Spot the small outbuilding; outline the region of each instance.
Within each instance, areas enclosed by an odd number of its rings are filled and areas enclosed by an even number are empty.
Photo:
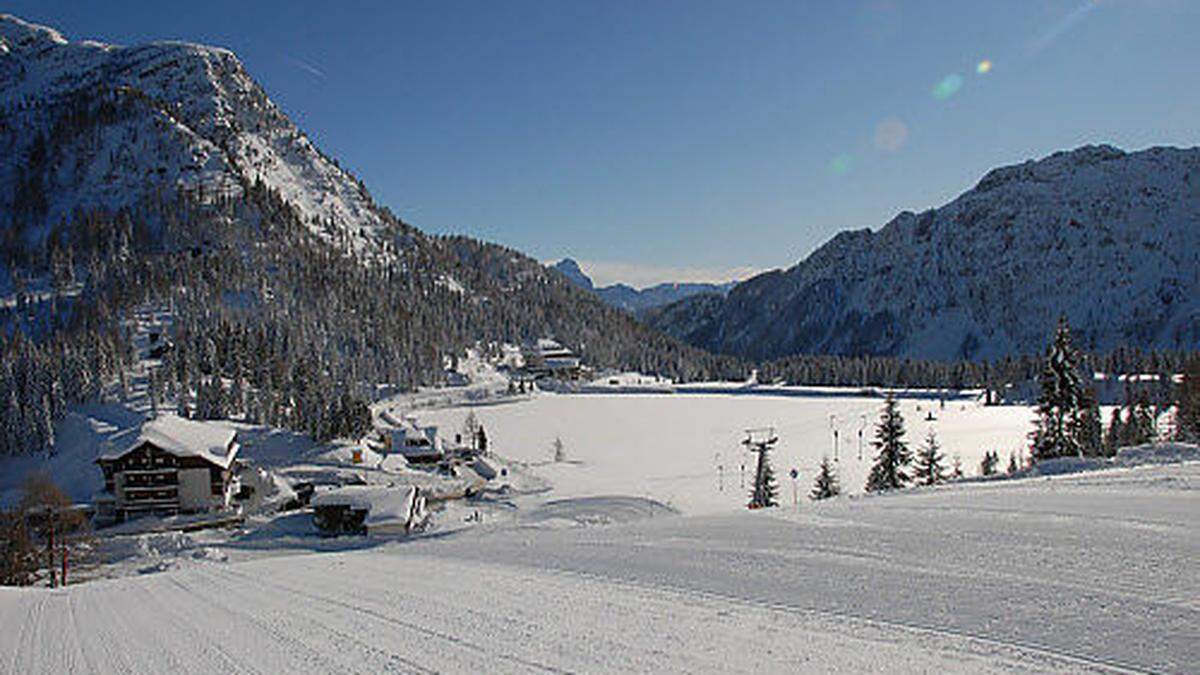
[[[367,534],[408,533],[422,526],[426,518],[425,499],[417,486],[346,486],[316,493],[312,500],[315,527],[324,536],[336,536],[344,534]]]

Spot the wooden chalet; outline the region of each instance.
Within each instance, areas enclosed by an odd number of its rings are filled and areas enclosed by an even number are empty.
[[[535,377],[552,377],[562,379],[577,379],[582,371],[581,359],[578,355],[554,340],[543,338],[538,340],[532,347],[525,350],[526,372]]]
[[[438,435],[438,430],[436,426],[419,427],[415,423],[407,420],[384,436],[386,449],[389,453],[402,455],[409,464],[427,464],[440,462],[445,456],[442,439]]]
[[[110,450],[96,460],[104,474],[106,502],[116,520],[124,520],[146,514],[167,515],[213,511],[228,508],[237,488],[234,473],[234,462],[239,449],[235,431],[221,425],[188,420],[172,415],[163,415],[139,427],[120,434],[110,442]]]

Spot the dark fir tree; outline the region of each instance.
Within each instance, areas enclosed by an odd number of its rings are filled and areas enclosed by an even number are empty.
[[[1200,356],[1191,356],[1184,369],[1183,378],[1176,390],[1176,435],[1179,440],[1194,443],[1200,443]]]
[[[1111,412],[1109,425],[1104,437],[1104,452],[1106,456],[1114,456],[1121,445],[1125,436],[1124,425],[1120,407],[1114,407]]]
[[[944,464],[945,458],[942,453],[934,430],[930,428],[923,445],[917,450],[913,477],[916,484],[921,485],[934,485],[946,481],[946,470]]]
[[[999,460],[998,453],[994,451],[987,451],[980,464],[980,476],[991,476],[996,473]]]
[[[1032,461],[1064,456],[1078,455],[1080,448],[1071,428],[1071,420],[1075,418],[1082,399],[1082,390],[1079,365],[1080,357],[1072,342],[1070,330],[1065,317],[1060,317],[1052,342],[1047,349],[1041,373],[1038,379],[1040,392],[1037,402],[1037,416],[1032,437]]]
[[[1104,448],[1103,427],[1100,408],[1094,390],[1089,388],[1084,390],[1081,397],[1080,404],[1072,418],[1070,431],[1075,439],[1081,453],[1086,456],[1101,456],[1105,454]]]
[[[893,395],[889,393],[875,431],[875,438],[873,444],[878,453],[870,472],[866,486],[866,491],[881,491],[903,488],[910,480],[905,468],[912,462],[912,456],[904,439],[905,432],[903,419],[897,402]]]
[[[841,491],[835,468],[827,455],[823,458],[810,495],[810,499],[815,501],[827,499],[838,495]]]

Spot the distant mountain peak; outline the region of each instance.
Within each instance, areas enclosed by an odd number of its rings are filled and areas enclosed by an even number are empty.
[[[628,284],[619,282],[602,287],[596,287],[591,279],[582,270],[575,260],[568,257],[551,266],[561,273],[576,286],[594,293],[609,305],[636,315],[640,315],[663,306],[697,295],[708,294],[724,296],[736,283],[730,282],[723,284],[676,282],[665,282],[641,289],[635,288]]]
[[[995,358],[1020,353],[1039,353],[1059,314],[1067,314],[1079,343],[1088,350],[1105,351],[1119,345],[1194,350],[1200,341],[1200,149],[1155,148],[1129,153],[1108,145],[1092,145],[989,171],[976,186],[946,205],[920,213],[902,212],[880,229],[842,232],[789,270],[761,275],[738,285],[723,302],[691,298],[651,315],[651,324],[708,350],[761,359],[801,353],[870,354],[938,358]]]
[[[557,270],[565,276],[570,281],[577,286],[586,290],[591,291],[595,289],[593,282],[574,259],[567,257],[554,264],[553,268]]]

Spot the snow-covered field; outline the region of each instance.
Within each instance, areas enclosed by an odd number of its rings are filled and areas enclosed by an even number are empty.
[[[354,551],[278,557],[85,584],[58,591],[0,589],[0,670],[7,672],[466,672],[600,671],[811,672],[1196,672],[1200,659],[1200,531],[1196,516],[1200,465],[1193,463],[960,486],[882,497],[845,498],[798,509],[659,518],[601,528],[538,528],[480,531]]]
[[[490,381],[485,386],[399,397],[376,408],[377,415],[412,415],[452,436],[471,412],[486,426],[491,448],[511,469],[478,498],[445,503],[426,534],[405,540],[384,536],[320,539],[307,513],[255,513],[238,529],[111,536],[107,546],[128,549],[114,564],[76,576],[94,580],[65,589],[0,589],[0,625],[16,629],[0,631],[0,672],[274,672],[581,671],[1196,672],[1200,667],[1200,451],[1184,446],[1146,448],[1113,462],[1065,462],[1062,475],[948,485],[881,496],[860,494],[873,452],[868,443],[882,400],[849,391],[662,394],[540,394],[497,400]],[[1027,407],[984,407],[967,397],[938,402],[937,396],[900,401],[914,447],[934,427],[948,457],[958,454],[969,477],[988,449],[1006,457],[1024,448],[1032,414]],[[379,470],[351,464],[346,445],[316,446],[292,434],[239,425],[247,457],[279,479],[351,471],[377,482]],[[739,444],[746,428],[774,426],[781,438],[774,456],[784,507],[748,512],[740,465],[753,466]],[[92,479],[88,457],[121,422],[108,407],[75,411],[62,431],[80,447],[58,458],[58,477],[82,483]],[[848,495],[815,505],[805,499],[819,458],[833,452],[833,429],[839,431],[838,468]],[[801,469],[796,507],[787,471]],[[552,462],[555,438],[562,440],[566,461]],[[858,428],[864,428],[863,458],[858,458]]]
[[[417,418],[454,434],[472,411],[486,429],[495,453],[530,464],[535,472],[551,481],[555,498],[618,494],[650,497],[685,513],[724,512],[744,506],[755,464],[741,444],[747,428],[774,427],[780,439],[772,456],[784,500],[791,504],[793,487],[787,474],[793,467],[801,471],[797,490],[802,498],[808,491],[822,456],[834,454],[834,428],[839,432],[838,470],[846,491],[861,492],[874,454],[870,444],[883,399],[819,390],[809,395],[731,394],[684,394],[540,395],[528,400],[502,405],[451,408],[418,412]],[[999,451],[1003,468],[1009,454],[1025,449],[1033,412],[1024,406],[985,407],[973,400],[948,400],[943,407],[935,396],[928,399],[901,399],[911,448],[916,449],[930,427],[936,430],[948,463],[953,455],[960,455],[965,474],[974,476],[985,451]],[[552,444],[560,437],[568,461],[554,464]],[[858,451],[859,429],[863,430],[862,459]]]

